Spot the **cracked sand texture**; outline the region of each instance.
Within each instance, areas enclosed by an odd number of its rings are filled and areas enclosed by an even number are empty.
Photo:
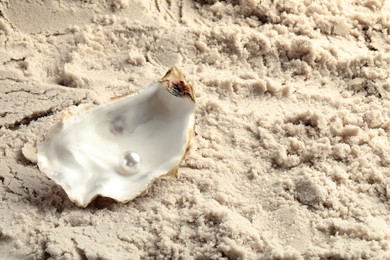
[[[225,1],[203,0],[140,1],[126,0],[85,1],[69,0],[0,0],[0,259],[192,259],[390,259],[390,2],[386,0],[311,1],[229,0]],[[155,182],[148,194],[124,205],[100,198],[85,209],[72,205],[61,188],[39,171],[36,165],[36,145],[66,109],[85,103],[95,105],[108,102],[110,97],[136,92],[165,73],[172,64],[180,67],[195,85],[197,96],[196,135],[188,156],[179,171],[181,178],[161,179]]]

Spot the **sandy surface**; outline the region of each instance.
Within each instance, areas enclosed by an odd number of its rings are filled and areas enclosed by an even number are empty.
[[[92,1],[70,0],[0,0],[0,259],[132,259],[143,258],[256,259],[329,259],[390,259],[390,2],[385,0],[320,1],[198,0],[143,1],[121,0]],[[86,102],[95,105],[107,102],[111,96],[133,93],[161,77],[172,64],[180,67],[197,89],[196,136],[188,156],[180,169],[180,178],[162,179],[155,183],[148,194],[124,205],[100,198],[84,210],[69,201],[64,191],[39,171],[36,165],[36,145],[66,109]]]

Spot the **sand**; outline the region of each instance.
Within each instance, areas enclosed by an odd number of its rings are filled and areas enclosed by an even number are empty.
[[[0,0],[0,259],[232,259],[390,259],[390,0],[321,1],[197,0],[144,1],[128,0],[85,1],[68,0]],[[147,194],[124,205],[100,198],[84,209],[73,204],[62,189],[40,172],[37,166],[36,146],[67,109],[86,103],[94,106],[108,102],[110,97],[134,93],[159,78],[173,65],[179,66],[195,86],[198,105],[196,113],[196,135],[187,158],[181,163],[180,177],[157,180]]]

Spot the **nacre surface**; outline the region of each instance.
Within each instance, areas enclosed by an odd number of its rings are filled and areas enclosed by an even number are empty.
[[[194,133],[194,119],[195,101],[193,87],[187,82],[182,74],[177,68],[173,67],[168,72],[160,81],[153,83],[143,90],[136,94],[118,99],[109,103],[92,108],[82,105],[73,111],[66,112],[64,118],[51,130],[46,139],[38,145],[38,165],[40,170],[62,187],[73,202],[85,208],[97,195],[111,198],[121,202],[126,202],[133,199],[141,193],[157,178],[167,174],[175,173],[188,148],[190,140]]]

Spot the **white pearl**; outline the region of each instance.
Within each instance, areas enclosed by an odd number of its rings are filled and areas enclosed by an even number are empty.
[[[141,167],[141,158],[139,154],[135,152],[129,151],[128,151],[123,154],[123,155],[120,162],[121,173],[124,175],[134,175],[138,173]]]

